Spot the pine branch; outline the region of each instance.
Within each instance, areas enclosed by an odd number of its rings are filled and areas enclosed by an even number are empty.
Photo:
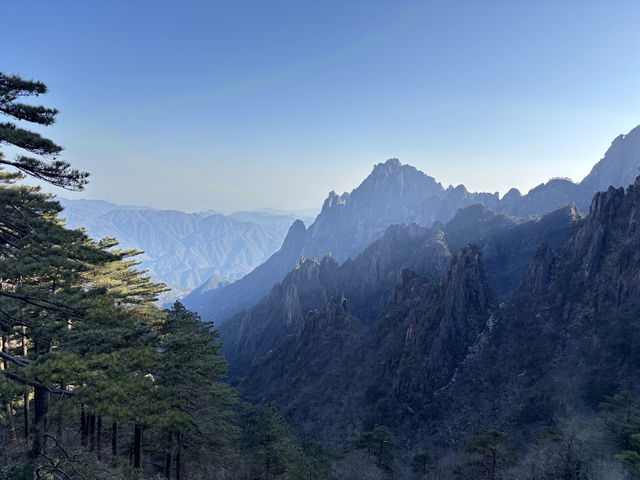
[[[45,84],[39,81],[25,80],[17,75],[7,75],[0,72],[0,96],[8,99],[13,100],[19,97],[32,96],[36,96],[47,93],[47,88]]]
[[[26,367],[31,361],[27,359],[21,359],[17,357],[11,355],[4,352],[0,351],[0,358],[10,361],[21,367]]]
[[[0,296],[3,296],[19,300],[31,305],[50,311],[59,312],[81,318],[85,317],[85,312],[74,307],[44,299],[36,299],[27,296],[15,294],[5,291],[0,290]]]
[[[18,169],[27,174],[67,190],[76,191],[81,191],[88,182],[87,178],[89,174],[76,169],[72,169],[69,163],[58,160],[53,161],[49,163],[30,157],[22,156],[18,156],[15,161],[0,160],[0,164],[8,165]],[[2,141],[0,129],[0,142]]]
[[[59,112],[55,109],[52,109],[41,106],[36,106],[20,103],[9,103],[0,101],[0,112],[13,117],[17,119],[48,126],[55,122],[55,115]]]
[[[38,155],[46,155],[53,156],[61,152],[62,148],[50,140],[34,132],[17,127],[14,123],[0,123],[0,143],[5,143],[13,145]]]
[[[76,392],[51,387],[41,382],[33,380],[26,379],[6,370],[2,370],[2,373],[7,377],[22,384],[31,386],[41,388],[49,392],[54,394],[58,394],[62,397],[66,395],[69,396],[74,396]]]

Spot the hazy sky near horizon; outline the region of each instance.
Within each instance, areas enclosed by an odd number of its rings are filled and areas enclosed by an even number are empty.
[[[51,91],[38,101],[59,109],[58,123],[42,132],[65,147],[64,159],[91,173],[91,184],[77,196],[48,187],[50,191],[72,198],[96,198],[122,203],[191,210],[271,207],[287,209],[319,207],[329,191],[351,191],[377,164],[393,156],[426,172],[446,185],[463,183],[472,191],[506,192],[511,186],[525,191],[555,175],[581,180],[607,149],[614,137],[640,124],[640,2],[635,0],[569,1],[349,1],[264,0],[244,1],[121,1],[98,2],[26,0],[3,5],[1,71],[45,81]]]

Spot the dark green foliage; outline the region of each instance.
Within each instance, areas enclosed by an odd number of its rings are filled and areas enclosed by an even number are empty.
[[[273,406],[267,406],[256,410],[250,415],[244,435],[244,443],[246,451],[252,458],[252,462],[255,462],[252,469],[257,479],[283,478],[286,473],[290,471],[299,454],[297,445],[291,434],[291,428],[277,412]]]
[[[517,456],[508,439],[503,433],[495,430],[488,430],[488,431],[471,439],[468,443],[465,449],[465,454],[460,464],[455,471],[456,477],[461,480],[496,480],[505,478],[505,471],[517,463]]]
[[[34,480],[33,465],[30,461],[21,466],[15,466],[10,468],[9,471],[4,474],[0,474],[0,480]]]
[[[5,122],[0,122],[0,143],[15,146],[41,158],[19,155],[12,161],[6,160],[0,151],[0,165],[5,164],[34,177],[60,187],[72,190],[81,190],[87,182],[87,173],[74,169],[66,162],[57,159],[57,155],[62,151],[62,147],[34,132],[18,127],[15,123]],[[47,89],[43,83],[25,80],[15,75],[7,75],[0,72],[0,113],[15,119],[42,125],[51,125],[55,120],[57,110],[18,102],[17,98],[36,96],[46,93]]]
[[[640,454],[636,451],[625,450],[620,454],[615,457],[625,466],[625,467],[629,473],[633,478],[640,478]],[[640,434],[634,439],[640,444]]]
[[[398,453],[397,446],[397,441],[393,433],[387,427],[376,425],[373,430],[361,433],[360,437],[351,439],[347,451],[354,450],[365,450],[376,459],[376,466],[387,471],[393,471],[395,467],[395,460]]]
[[[622,451],[616,457],[625,467],[634,478],[640,478],[640,400],[633,397],[629,391],[624,390],[613,396],[607,398],[607,400],[601,404],[601,408],[605,417],[608,426],[611,430],[617,440],[618,446]]]
[[[243,442],[243,455],[245,467],[252,480],[283,479],[328,480],[332,478],[332,461],[337,458],[336,454],[317,443],[307,439],[301,442],[292,435],[291,428],[272,406],[250,408],[245,416]]]
[[[432,472],[437,468],[437,463],[428,453],[424,452],[423,453],[419,453],[414,456],[411,463],[411,470],[415,475],[417,480],[424,480],[428,478],[427,475]]]
[[[196,465],[206,463],[211,464],[222,464],[232,453],[231,448],[240,433],[234,423],[235,417],[234,406],[237,401],[237,393],[224,380],[227,370],[227,363],[220,353],[220,345],[217,341],[217,334],[212,324],[201,321],[198,315],[185,309],[183,305],[176,301],[172,309],[166,311],[166,317],[158,329],[159,340],[157,360],[153,371],[158,388],[155,400],[155,408],[151,409],[150,422],[162,431],[160,435],[169,438],[168,451],[175,455],[181,454],[181,460]]]
[[[632,450],[632,436],[637,433],[640,433],[640,400],[633,397],[629,391],[624,390],[611,397],[608,397],[600,406],[608,426],[614,434],[621,449],[628,450]]]

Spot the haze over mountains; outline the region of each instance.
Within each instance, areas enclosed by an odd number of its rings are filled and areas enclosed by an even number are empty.
[[[587,209],[584,204],[588,189],[600,184],[625,182],[640,166],[640,128],[616,139],[607,154],[580,184],[555,179],[525,195],[495,196],[441,188],[429,177],[394,160],[376,166],[370,176],[351,195],[330,195],[315,223],[307,230],[301,222],[294,222],[281,249],[244,279],[208,293],[219,302],[238,299],[239,286],[257,285],[283,271],[288,260],[296,263],[259,301],[218,325],[232,380],[250,402],[275,405],[298,433],[339,449],[351,438],[382,424],[398,435],[403,450],[411,454],[426,450],[435,455],[453,455],[473,436],[495,427],[522,445],[531,445],[530,432],[554,428],[579,412],[584,422],[596,422],[599,405],[623,388],[640,395],[640,342],[638,265],[640,261],[640,176],[627,189],[610,186],[594,193]],[[361,250],[360,245],[388,218],[412,218],[412,223],[386,225],[382,234]],[[451,217],[421,199],[417,191],[426,191],[437,205],[463,204]],[[307,255],[328,245],[339,250],[316,257]],[[614,466],[606,466],[614,476],[594,476],[586,478],[626,478]],[[590,456],[606,461],[610,446]],[[494,210],[476,201],[495,199]]]
[[[339,459],[361,475],[337,474],[338,479],[409,478],[424,451],[439,458],[430,468],[442,479],[558,479],[557,458],[577,459],[591,474],[571,480],[628,480],[614,455],[629,446],[605,431],[615,424],[601,418],[604,403],[640,395],[640,282],[640,175],[627,188],[621,187],[640,167],[640,127],[614,140],[610,149],[581,183],[555,178],[523,195],[512,189],[502,199],[496,194],[468,192],[464,186],[444,188],[431,177],[393,158],[376,166],[362,184],[348,194],[330,193],[315,221],[307,228],[302,220],[269,212],[241,212],[228,216],[212,211],[191,214],[117,205],[96,201],[63,201],[69,225],[85,226],[95,237],[120,235],[124,247],[147,248],[145,263],[155,275],[191,285],[206,278],[184,301],[208,320],[215,320],[222,344],[216,343],[217,333],[177,303],[173,309],[188,315],[194,326],[204,330],[229,363],[229,381],[249,404],[263,405],[275,419],[280,414],[297,435],[346,453]],[[502,465],[510,474],[478,476],[476,459],[468,460],[468,447],[483,434],[513,441],[524,461]],[[380,431],[399,441],[399,461],[349,457],[355,445]],[[579,423],[592,431],[578,440],[590,450],[568,451],[548,463],[547,449],[558,452],[558,440],[575,441],[564,425]],[[639,420],[624,431],[640,433],[640,400],[628,400],[626,417]],[[181,363],[201,347],[190,349],[191,335],[183,335],[179,341],[185,348],[176,360]],[[258,265],[244,277],[249,264]],[[466,464],[468,476],[459,475]]]
[[[155,279],[165,282],[172,288],[183,294],[207,281],[222,283],[229,283],[247,273],[264,261],[280,247],[289,226],[297,217],[290,214],[249,211],[239,212],[226,216],[214,211],[191,213],[132,206],[122,206],[99,200],[77,200],[59,199],[64,208],[62,216],[66,218],[69,228],[85,227],[91,237],[98,239],[108,236],[118,238],[122,247],[144,250],[141,267],[148,269]]]
[[[231,284],[215,290],[204,288],[196,289],[185,298],[185,305],[197,311],[207,320],[223,322],[243,309],[255,304],[304,257],[322,258],[329,252],[339,264],[356,256],[383,234],[389,225],[415,223],[425,226],[448,222],[460,208],[479,203],[495,212],[517,217],[540,216],[569,203],[574,203],[581,212],[587,212],[593,194],[612,185],[617,187],[632,184],[640,167],[640,125],[625,135],[618,136],[603,157],[579,184],[566,179],[554,178],[523,195],[514,188],[501,198],[497,193],[471,193],[462,185],[445,188],[433,178],[409,165],[403,165],[396,158],[376,165],[370,175],[352,192],[339,195],[334,192],[330,193],[314,223],[307,230],[302,223],[293,223],[281,248],[265,262],[241,279]]]

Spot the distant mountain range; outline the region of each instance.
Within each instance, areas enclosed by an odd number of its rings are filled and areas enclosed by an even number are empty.
[[[167,296],[166,301],[183,296],[192,289],[208,281],[209,288],[230,283],[244,275],[262,263],[280,247],[289,226],[297,217],[290,214],[263,212],[239,212],[226,216],[214,211],[191,213],[132,206],[122,206],[99,200],[72,200],[61,198],[60,202],[64,208],[62,215],[70,228],[84,227],[90,236],[97,239],[107,236],[117,238],[123,247],[141,249],[146,253],[140,257],[143,267],[156,279],[164,282],[175,291]]]
[[[597,191],[606,189],[610,184],[617,187],[630,185],[640,171],[640,125],[627,134],[618,136],[604,156],[579,184],[566,179],[555,178],[534,188],[523,196],[517,189],[512,189],[500,199],[498,194],[468,192],[463,185],[445,188],[433,178],[409,165],[403,165],[396,158],[374,166],[372,173],[352,192],[339,195],[331,191],[319,215],[307,230],[301,221],[294,223],[289,230],[281,248],[262,264],[236,282],[215,290],[196,289],[184,299],[186,306],[197,311],[206,319],[223,322],[244,309],[257,303],[299,263],[300,257],[322,258],[329,252],[338,264],[355,257],[383,234],[389,225],[414,223],[425,226],[448,222],[460,208],[480,203],[495,212],[521,218],[533,215],[540,216],[573,202],[581,212],[587,212],[592,197]]]

